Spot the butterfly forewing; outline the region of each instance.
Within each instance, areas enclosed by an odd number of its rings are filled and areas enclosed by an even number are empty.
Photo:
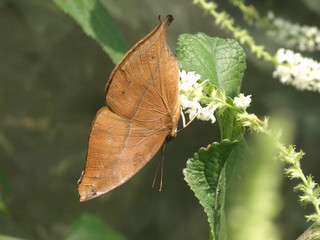
[[[127,118],[133,119],[148,127],[153,127],[155,123],[159,127],[166,125],[170,120],[171,115],[178,105],[178,77],[179,71],[177,62],[166,42],[166,31],[169,24],[172,20],[170,17],[167,17],[148,35],[131,49],[115,69],[111,75],[110,81],[107,88],[106,101],[109,107],[116,113]]]

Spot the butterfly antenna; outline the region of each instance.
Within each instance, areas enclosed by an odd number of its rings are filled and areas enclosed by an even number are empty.
[[[152,184],[152,188],[154,188],[159,171],[160,169],[160,175],[159,190],[158,188],[159,192],[162,190],[163,182],[164,163],[164,155],[165,147],[166,143],[164,143],[161,148],[161,154],[159,159],[158,162],[155,175],[154,176]]]
[[[160,180],[159,188],[158,190],[159,192],[162,191],[163,182],[164,166],[164,151],[165,147],[163,147],[161,157],[161,165]]]

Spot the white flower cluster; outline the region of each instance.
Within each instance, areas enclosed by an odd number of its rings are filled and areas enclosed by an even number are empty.
[[[180,100],[182,108],[184,109],[186,113],[189,113],[189,119],[197,118],[201,120],[206,121],[210,120],[213,124],[216,120],[214,113],[216,107],[211,104],[207,104],[207,106],[204,106],[205,104],[201,98],[207,93],[204,87],[205,82],[201,83],[199,81],[202,77],[194,72],[187,72],[183,69],[180,73],[180,82],[179,86],[180,90]]]
[[[293,48],[301,51],[305,51],[312,52],[320,49],[320,31],[317,27],[313,26],[308,26],[304,25],[302,26],[283,19],[275,17],[273,12],[268,12],[267,16],[270,21],[274,26],[274,28],[267,31],[267,34],[277,41],[289,48]]]
[[[180,102],[183,109],[185,113],[189,113],[189,119],[192,120],[195,118],[205,121],[211,120],[213,124],[216,120],[214,113],[216,109],[220,109],[226,107],[232,107],[237,109],[244,110],[250,105],[251,101],[251,95],[247,96],[243,94],[239,94],[239,96],[234,98],[233,105],[227,104],[227,98],[224,92],[218,90],[214,88],[206,81],[201,82],[201,76],[193,72],[187,72],[183,70],[180,73],[180,81],[179,85],[180,91]]]
[[[293,51],[285,49],[278,49],[276,56],[278,63],[274,72],[273,71],[273,76],[280,79],[282,83],[291,85],[295,87],[299,90],[307,90],[320,92],[320,63],[312,59],[303,57],[300,53],[294,53]]]

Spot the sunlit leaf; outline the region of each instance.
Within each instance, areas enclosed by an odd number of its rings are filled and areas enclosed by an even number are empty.
[[[66,239],[67,240],[125,240],[126,238],[105,224],[102,220],[95,216],[90,214],[83,214],[71,227],[71,229]]]
[[[232,142],[225,140],[220,143],[214,143],[206,148],[201,148],[192,158],[187,161],[187,166],[183,171],[185,179],[195,194],[207,215],[209,224],[210,225],[211,239],[227,239],[227,236],[225,226],[225,202],[226,188],[234,172],[237,165],[237,161],[242,158],[244,153],[247,151],[247,147],[244,141],[238,142]]]
[[[196,34],[183,34],[179,36],[177,44],[177,56],[181,69],[188,71],[193,71],[201,75],[202,80],[210,80],[210,82],[221,90],[225,91],[227,96],[234,97],[239,94],[244,71],[246,67],[246,57],[244,51],[237,41],[229,39],[223,39],[215,37],[211,37],[203,33],[198,33]]]

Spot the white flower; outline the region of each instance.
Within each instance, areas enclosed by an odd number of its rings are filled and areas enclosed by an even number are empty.
[[[196,72],[188,72],[188,74],[185,70],[181,70],[183,71],[180,71],[180,76],[181,80],[179,86],[180,90],[185,91],[193,91],[195,86],[201,85],[197,82],[201,77],[200,75],[195,73]]]
[[[209,121],[210,119],[213,124],[216,120],[216,119],[214,115],[215,108],[213,107],[207,106],[207,107],[200,109],[199,110],[199,116],[198,114],[197,118],[204,121]]]
[[[212,123],[214,123],[216,119],[215,118],[214,113],[216,106],[206,99],[207,100],[203,100],[203,96],[206,96],[207,90],[204,85],[205,81],[199,82],[202,77],[194,72],[187,72],[183,70],[180,73],[180,81],[179,85],[180,93],[180,102],[184,112],[189,114],[189,119],[197,118],[201,120],[206,121],[211,120]]]
[[[200,104],[195,100],[191,100],[186,97],[187,96],[182,95],[181,97],[180,95],[180,101],[182,108],[186,111],[184,112],[189,113],[189,119],[191,119],[198,114],[198,110],[202,108]]]
[[[285,84],[289,84],[295,87],[299,90],[305,90],[316,91],[320,92],[320,63],[312,59],[303,57],[300,53],[294,53],[293,51],[285,49],[279,49],[277,52],[276,57],[278,64],[274,72],[273,71],[273,76],[279,78],[281,82]]]
[[[266,33],[273,39],[289,48],[295,48],[301,51],[307,51],[311,52],[313,51],[320,50],[320,31],[317,27],[313,26],[307,26],[305,25],[301,26],[299,25],[275,16],[273,12],[268,12],[267,16],[269,20],[273,25],[273,28],[269,29]]]
[[[251,101],[251,95],[245,96],[245,95],[241,93],[240,92],[239,97],[235,97],[234,100],[234,104],[240,108],[244,108],[244,109],[248,107],[250,105]]]

